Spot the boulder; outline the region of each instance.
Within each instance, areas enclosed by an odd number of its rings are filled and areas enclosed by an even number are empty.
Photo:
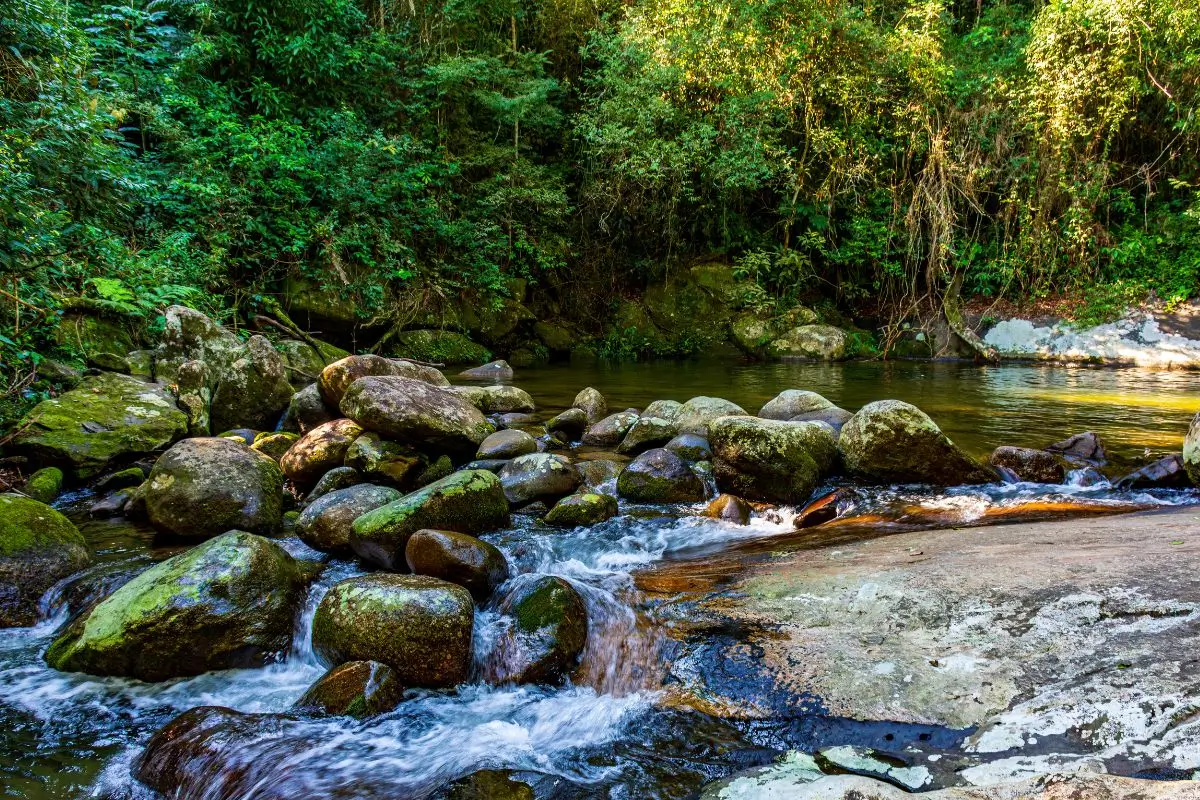
[[[376,573],[348,579],[335,584],[319,603],[313,621],[312,643],[318,656],[335,666],[350,661],[377,661],[390,666],[401,685],[410,688],[448,688],[467,681],[471,667],[474,606],[470,593],[462,587],[429,576]]]
[[[894,399],[870,403],[862,409],[843,427],[837,446],[849,474],[880,483],[924,483],[936,485],[956,485],[986,483],[999,479],[996,473],[973,460],[952,442],[923,411],[909,404]]]
[[[295,525],[295,534],[310,547],[323,552],[343,553],[349,551],[352,526],[354,520],[366,513],[396,500],[402,496],[400,492],[392,488],[363,483],[327,493],[310,503],[301,513]]]
[[[534,333],[552,353],[566,353],[570,352],[580,337],[565,325],[550,321],[540,321],[534,324]]]
[[[485,602],[508,577],[509,567],[504,555],[495,546],[469,535],[450,531],[418,530],[410,537],[405,549],[405,561],[413,573],[441,579],[466,588],[477,602]]]
[[[281,356],[264,336],[254,335],[247,340],[231,362],[216,366],[208,365],[210,376],[214,383],[210,408],[210,424],[212,429],[219,430],[241,426],[257,429],[273,429],[290,402],[293,390]]]
[[[273,433],[265,432],[258,435],[251,445],[251,449],[269,456],[278,463],[299,439],[298,435],[294,433]]]
[[[358,471],[352,467],[340,466],[332,469],[325,473],[316,483],[305,499],[310,503],[330,492],[356,485],[363,482],[362,477]]]
[[[557,502],[544,519],[545,523],[552,526],[572,528],[597,524],[615,516],[618,512],[617,499],[609,495],[587,492],[567,496]]]
[[[821,422],[828,425],[839,435],[846,422],[853,417],[852,413],[838,407],[832,407],[798,414],[790,418],[790,422]]]
[[[132,331],[136,330],[137,320],[117,314],[105,314],[82,309],[66,311],[57,321],[54,331],[55,340],[65,351],[81,354],[89,365],[112,371],[128,372],[128,366],[121,363],[135,347]]]
[[[147,569],[70,623],[46,651],[45,661],[55,669],[158,681],[221,669],[260,666],[286,651],[291,639],[295,612],[304,590],[305,576],[296,561],[272,541],[240,531],[231,531]]]
[[[538,501],[552,503],[576,490],[583,480],[572,462],[565,456],[547,453],[534,453],[512,459],[498,474],[509,503],[514,506],[521,506]]]
[[[349,661],[332,668],[307,689],[292,707],[297,711],[351,717],[363,719],[393,710],[402,700],[406,687],[392,668],[385,664],[374,661]]]
[[[596,424],[608,414],[607,403],[604,397],[596,388],[586,387],[577,394],[571,407],[584,411],[589,425]]]
[[[83,380],[77,388],[37,404],[15,428],[18,432],[8,447],[13,454],[28,456],[33,462],[58,465],[82,480],[100,474],[111,462],[131,459],[155,453],[188,433],[187,417],[176,406],[174,397],[166,387],[123,375],[103,373]]]
[[[357,380],[346,390],[341,403],[342,412],[365,428],[393,440],[423,449],[427,448],[452,454],[471,455],[494,429],[479,410],[450,390],[438,388],[424,382],[398,376],[369,376]]]
[[[836,408],[834,404],[816,392],[802,390],[790,389],[782,392],[762,407],[757,415],[761,418],[784,421],[792,419],[798,415],[821,411]]]
[[[200,706],[179,714],[151,736],[142,754],[133,761],[131,772],[137,781],[169,798],[199,798],[213,791],[219,797],[234,798],[257,794],[261,800],[282,800],[278,794],[263,795],[261,786],[254,786],[253,778],[246,782],[246,769],[221,769],[234,753],[265,737],[281,735],[283,719],[281,715],[247,714],[223,707]]]
[[[322,397],[318,384],[313,383],[296,392],[292,397],[284,418],[283,429],[290,430],[303,434],[324,423],[337,418],[341,415],[330,410]]]
[[[500,479],[493,473],[482,470],[468,470],[455,473],[361,516],[354,521],[350,544],[356,554],[368,562],[393,570],[406,570],[404,551],[409,537],[418,529],[449,530],[462,533],[477,534],[504,527],[509,523],[509,508]]]
[[[514,683],[555,684],[565,679],[574,668],[587,641],[588,627],[587,608],[581,596],[566,580],[558,577],[525,575],[520,577],[498,605],[498,611],[510,618],[510,624],[502,630],[487,660],[487,671],[491,680],[498,684]]]
[[[754,417],[723,417],[710,424],[710,442],[712,447],[714,473],[719,490],[752,500],[781,503],[796,504],[806,501],[822,478],[832,470],[837,455],[835,438],[831,430],[821,423],[794,423]]]
[[[34,472],[27,480],[22,488],[22,493],[39,502],[49,504],[57,497],[62,488],[65,477],[61,469],[54,467],[45,467]]]
[[[505,360],[497,360],[460,372],[457,377],[464,380],[479,381],[488,381],[498,383],[504,383],[511,382],[514,377],[514,373],[510,365]]]
[[[598,422],[590,426],[583,436],[581,441],[584,445],[609,448],[617,446],[640,416],[636,413],[625,411],[609,415]]]
[[[702,481],[680,457],[671,451],[659,448],[650,450],[640,455],[624,468],[617,479],[617,489],[620,496],[637,502],[656,503],[676,503],[701,501],[706,497],[707,491]]]
[[[694,434],[679,434],[665,444],[664,448],[673,452],[688,462],[710,461],[712,457],[711,446],[706,438]]]
[[[643,414],[629,430],[617,448],[617,452],[622,455],[636,455],[650,449],[663,446],[675,438],[677,433],[676,424],[672,421],[653,416]]]
[[[111,473],[94,484],[97,491],[108,491],[139,486],[145,481],[148,473],[138,466],[134,466]]]
[[[392,350],[395,355],[425,361],[455,365],[478,364],[489,361],[492,354],[488,349],[474,342],[464,334],[453,331],[441,330],[413,330],[403,332],[396,336]]]
[[[477,459],[509,459],[538,452],[537,440],[527,432],[514,429],[507,429],[495,432],[486,437],[478,449],[476,455]]]
[[[530,785],[512,777],[511,771],[486,769],[477,771],[453,781],[433,795],[431,800],[535,800],[535,793]]]
[[[417,476],[416,483],[416,487],[421,487],[426,486],[449,476],[455,471],[453,462],[448,456],[442,455],[431,463]]]
[[[1060,484],[1064,482],[1066,471],[1061,460],[1047,451],[1021,447],[1001,446],[994,450],[989,460],[991,465],[1001,470],[1003,474],[1009,474],[1017,480],[1049,484]]]
[[[729,494],[721,494],[707,505],[701,515],[707,517],[746,526],[750,520],[752,510],[750,504],[742,498]]]
[[[577,441],[581,439],[589,424],[588,416],[584,410],[577,408],[570,408],[548,420],[545,426],[547,431],[552,434],[562,434],[566,441]]]
[[[610,459],[589,459],[577,462],[576,467],[580,474],[584,485],[590,490],[595,491],[603,485],[615,481],[623,468],[623,463]]]
[[[841,329],[830,325],[816,324],[799,326],[788,331],[768,344],[766,350],[769,356],[783,360],[794,359],[835,361],[846,358],[849,341],[848,335]]]
[[[161,532],[189,540],[203,540],[229,530],[243,530],[255,533],[269,533],[277,527],[282,516],[283,476],[279,466],[269,457],[227,439],[211,437],[184,440],[171,447],[157,462],[150,474],[145,491],[146,514],[151,524]]]
[[[394,486],[403,490],[411,490],[420,485],[420,479],[429,467],[429,459],[411,446],[387,440],[372,432],[366,432],[357,437],[345,451],[344,465],[355,469],[364,480]]]
[[[318,425],[300,438],[285,454],[280,460],[280,466],[285,476],[300,486],[310,486],[330,469],[343,464],[348,448],[363,432],[363,428],[351,419],[342,418]]]
[[[1200,412],[1193,417],[1183,443],[1182,458],[1187,474],[1193,485],[1200,486]]]
[[[709,423],[718,418],[726,416],[744,416],[748,415],[740,406],[720,398],[700,396],[689,400],[680,408],[675,420],[678,433],[688,433],[707,437]]]
[[[497,474],[507,465],[509,459],[476,459],[463,467],[464,470],[485,470]]]
[[[0,628],[30,626],[37,622],[39,600],[54,584],[87,566],[90,560],[87,544],[75,526],[61,513],[34,499],[15,494],[0,494]]]
[[[314,339],[316,346],[304,341],[290,339],[276,343],[275,347],[279,351],[284,363],[288,378],[294,388],[301,388],[319,379],[320,374],[326,366],[350,355],[350,353],[331,344]]]
[[[530,394],[515,386],[509,385],[495,385],[493,386],[465,386],[451,387],[454,392],[481,411],[488,414],[513,413],[531,413],[537,408]]]
[[[1049,445],[1046,450],[1061,456],[1068,462],[1077,466],[1088,466],[1097,467],[1104,466],[1107,462],[1105,448],[1096,433],[1088,431],[1083,433],[1073,435],[1065,440]]]
[[[439,387],[449,387],[449,382],[441,372],[434,368],[398,359],[391,359],[372,354],[348,356],[329,365],[322,371],[317,384],[321,396],[330,409],[339,409],[345,391],[358,379],[371,376],[400,376]]]
[[[1117,480],[1115,486],[1121,489],[1177,488],[1185,488],[1191,485],[1182,457],[1178,455],[1172,454],[1157,460]]]

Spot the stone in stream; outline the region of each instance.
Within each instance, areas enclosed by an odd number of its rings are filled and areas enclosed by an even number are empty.
[[[1013,475],[1017,480],[1048,484],[1061,484],[1065,481],[1066,471],[1061,460],[1050,452],[1030,448],[1002,446],[994,450],[989,460],[990,464]]]
[[[1192,484],[1186,472],[1181,456],[1172,454],[1162,458],[1123,477],[1113,484],[1120,489],[1177,488],[1185,488]]]
[[[616,449],[619,455],[636,455],[650,449],[662,447],[675,438],[677,433],[676,423],[668,420],[643,414],[631,427]]]
[[[530,434],[522,430],[506,429],[490,434],[480,445],[476,454],[476,459],[502,459],[506,460],[537,452],[538,448],[537,440]]]
[[[584,486],[590,490],[595,491],[606,484],[614,483],[623,468],[623,463],[610,459],[588,459],[579,461],[575,464],[581,476]]]
[[[534,453],[512,459],[498,474],[506,497],[512,506],[521,506],[538,501],[552,503],[574,492],[582,481],[580,474],[568,457],[547,453]]]
[[[311,503],[330,492],[356,485],[363,482],[362,477],[354,467],[340,466],[328,471],[318,480],[305,499]]]
[[[931,778],[929,770],[922,766],[912,766],[906,761],[891,754],[865,747],[848,745],[823,748],[815,754],[814,761],[824,772],[832,774],[852,774],[875,778],[890,783],[910,792],[918,791],[929,783]]]
[[[514,377],[514,373],[510,365],[505,360],[497,360],[459,372],[457,377],[464,380],[481,381],[493,381],[499,383],[511,382]]]
[[[22,489],[22,493],[39,502],[49,504],[56,498],[61,491],[64,480],[64,475],[61,469],[54,467],[45,467],[33,473],[27,480]]]
[[[554,684],[562,682],[574,668],[587,641],[588,627],[587,609],[582,597],[566,580],[553,576],[531,576],[522,576],[498,604],[498,610],[511,619],[511,624],[502,631],[487,659],[487,670],[492,681],[497,684],[515,683]]]
[[[511,771],[486,769],[477,771],[454,781],[432,795],[431,800],[535,800],[535,795],[530,785],[512,777]]]
[[[843,427],[854,415],[850,412],[837,407],[832,407],[824,409],[801,413],[788,419],[792,422],[822,422],[829,425],[839,436]]]
[[[429,467],[429,459],[413,447],[385,439],[373,432],[366,432],[356,438],[345,451],[344,465],[357,470],[365,480],[397,487],[403,490],[410,490],[418,486],[421,477]]]
[[[292,707],[298,711],[351,717],[362,719],[391,711],[401,702],[406,688],[393,669],[387,665],[376,661],[350,661],[332,668],[307,689]]]
[[[706,517],[725,521],[740,525],[745,525],[749,524],[752,509],[749,503],[742,498],[729,494],[721,494],[707,505],[702,514]]]
[[[302,436],[284,455],[279,462],[284,475],[299,486],[309,487],[332,468],[342,465],[349,447],[365,430],[351,419],[342,418],[321,424]]]
[[[227,439],[208,437],[184,440],[171,447],[156,463],[146,484],[145,499],[146,514],[151,524],[159,531],[182,539],[203,540],[230,530],[242,530],[254,533],[270,533],[278,526],[282,515],[283,475],[279,466],[269,457]]]
[[[665,449],[669,450],[689,462],[708,461],[712,459],[712,452],[708,439],[694,434],[679,434],[663,445]]]
[[[552,526],[572,528],[597,524],[613,517],[618,513],[617,499],[609,495],[589,493],[573,494],[563,498],[551,509],[544,519],[545,523]]]
[[[509,522],[509,507],[500,479],[493,473],[481,470],[468,470],[455,473],[361,516],[353,522],[350,546],[360,558],[387,569],[404,571],[407,567],[404,554],[409,537],[419,529],[451,530],[462,533],[477,534],[505,527]]]
[[[14,429],[18,432],[7,447],[11,454],[27,456],[34,462],[59,466],[82,480],[100,474],[111,462],[133,459],[156,452],[188,433],[188,418],[176,407],[175,398],[165,386],[150,383],[125,375],[103,373],[84,379],[77,388],[37,404]]]
[[[674,420],[678,433],[688,433],[708,437],[710,423],[718,418],[728,416],[748,416],[744,409],[729,401],[720,398],[697,396],[683,404]]]
[[[400,376],[370,376],[358,379],[346,389],[341,405],[342,412],[365,428],[397,442],[448,454],[467,456],[473,454],[494,428],[478,409],[451,390],[438,388],[424,382]]]
[[[714,454],[713,467],[717,485],[721,491],[751,500],[792,504],[805,503],[823,477],[831,472],[838,456],[833,432],[823,423],[794,423],[751,417],[722,417],[711,424],[709,438]]]
[[[288,649],[296,609],[308,577],[297,562],[275,543],[242,531],[231,531],[145,570],[68,625],[46,651],[45,660],[53,668],[65,671],[132,677],[151,682],[194,675],[213,670],[263,665]]]
[[[450,688],[466,681],[471,666],[474,605],[471,595],[465,588],[429,576],[376,573],[348,579],[335,584],[319,603],[313,621],[312,641],[314,650],[322,659],[335,666],[350,661],[372,660],[382,662],[393,669],[399,682],[407,688]]]
[[[1107,462],[1105,448],[1096,433],[1088,431],[1083,433],[1073,435],[1062,441],[1053,444],[1046,447],[1047,451],[1057,454],[1073,465],[1099,467],[1104,466]]]
[[[57,582],[81,570],[89,564],[90,558],[86,542],[75,526],[64,515],[47,505],[31,498],[11,493],[0,494],[0,628],[29,626],[38,621],[38,603],[43,594]]]
[[[804,390],[789,389],[782,392],[763,406],[757,415],[762,418],[783,421],[791,420],[798,415],[828,410],[836,407],[832,402],[815,392]]]
[[[578,393],[572,404],[572,408],[577,408],[584,411],[589,425],[595,424],[605,417],[608,412],[607,402],[602,394],[593,387],[587,387]]]
[[[650,450],[640,455],[626,466],[619,475],[617,481],[618,494],[622,497],[636,502],[653,503],[676,503],[695,502],[705,499],[707,492],[703,482],[681,458],[671,451],[659,448]]]
[[[295,526],[295,534],[310,547],[323,552],[342,553],[349,552],[351,531],[354,520],[366,513],[396,500],[402,496],[400,492],[392,488],[363,483],[327,493],[310,503],[299,516]]]
[[[300,438],[296,433],[284,432],[275,433],[271,432],[265,432],[258,435],[252,444],[251,448],[266,455],[279,462],[283,457]]]
[[[318,384],[313,383],[297,391],[292,397],[281,424],[281,430],[304,434],[321,424],[340,417],[340,413],[330,409],[324,400],[319,390]]]
[[[1182,458],[1186,472],[1193,485],[1200,486],[1200,413],[1197,413],[1192,419],[1185,437],[1182,450]]]
[[[608,416],[590,426],[582,438],[582,443],[589,446],[609,448],[618,445],[639,417],[638,413],[623,411]]]
[[[368,354],[364,355],[351,355],[325,367],[317,383],[320,395],[330,409],[339,409],[347,389],[358,379],[370,376],[398,376],[422,382],[435,387],[449,387],[449,382],[442,373],[435,368],[421,365],[408,361]]]
[[[545,428],[550,434],[562,433],[567,441],[577,441],[581,439],[589,424],[586,412],[578,408],[570,408],[557,415],[546,422]]]
[[[485,470],[497,474],[509,463],[509,459],[477,459],[466,464],[463,468],[465,470]]]
[[[495,546],[469,535],[449,531],[419,530],[409,538],[405,551],[406,563],[413,573],[438,578],[462,586],[468,590],[476,601],[483,602],[509,577],[509,567],[504,555]]]
[[[848,474],[879,483],[919,483],[948,486],[987,483],[998,480],[998,474],[990,468],[976,462],[953,443],[924,412],[910,404],[894,400],[872,402],[862,409],[843,427],[838,447]]]
[[[248,446],[252,445],[259,432],[246,428],[239,428],[223,431],[216,435],[220,438],[226,438]]]
[[[148,471],[139,466],[134,466],[109,474],[95,484],[96,491],[109,491],[126,488],[133,488],[142,484],[148,475]]]
[[[123,488],[110,493],[99,500],[92,503],[88,509],[89,516],[93,518],[109,518],[122,515],[128,503],[135,493],[135,488]]]
[[[449,389],[484,413],[531,413],[537,408],[531,396],[520,388],[510,385],[497,385],[493,386],[461,386],[451,387]]]
[[[794,520],[794,527],[799,530],[817,526],[836,519],[840,512],[838,507],[844,496],[842,490],[835,490],[813,501],[804,507],[796,516]]]

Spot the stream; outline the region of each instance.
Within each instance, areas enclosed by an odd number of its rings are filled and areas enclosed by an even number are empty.
[[[746,560],[846,537],[879,536],[918,528],[1135,509],[1198,502],[1191,490],[1118,491],[1106,482],[1088,485],[1076,476],[1063,486],[1024,484],[932,490],[897,488],[849,491],[841,503],[845,520],[826,532],[794,530],[792,508],[758,516],[747,527],[695,516],[700,507],[622,507],[622,515],[591,528],[563,531],[542,527],[535,517],[517,513],[512,528],[483,537],[502,549],[517,575],[550,574],[570,580],[589,608],[589,640],[573,684],[559,688],[487,686],[488,665],[477,657],[473,681],[454,693],[414,692],[395,711],[366,720],[288,715],[289,706],[326,670],[311,651],[311,618],[323,593],[336,582],[364,571],[360,564],[329,559],[296,621],[292,647],[279,663],[260,669],[226,671],[156,684],[55,672],[40,657],[70,612],[176,550],[156,546],[152,530],[121,520],[89,520],[87,490],[66,495],[54,504],[75,520],[97,556],[92,568],[52,589],[43,601],[44,618],[36,627],[0,630],[0,798],[157,798],[130,777],[130,766],[154,731],[183,710],[210,704],[263,715],[263,734],[226,750],[203,798],[422,798],[454,779],[479,769],[515,769],[540,798],[687,798],[715,778],[770,761],[783,750],[846,743],[896,747],[916,741],[927,754],[957,749],[967,732],[930,727],[844,720],[824,715],[817,698],[787,719],[729,720],[681,700],[666,669],[680,646],[672,631],[701,597],[725,589]],[[874,399],[895,398],[918,404],[962,447],[981,458],[999,444],[1041,447],[1082,430],[1095,430],[1108,445],[1111,462],[1139,466],[1158,455],[1178,450],[1192,414],[1200,409],[1200,374],[1019,366],[983,367],[933,363],[814,365],[749,365],[704,362],[548,367],[519,371],[516,383],[535,397],[544,418],[570,405],[577,390],[591,384],[606,396],[611,410],[703,394],[725,397],[753,412],[783,388],[812,388],[851,411]],[[476,653],[483,653],[498,616],[485,606],[475,612]],[[282,543],[297,556],[326,558],[291,538]],[[654,580],[655,571],[685,576],[679,580]],[[733,672],[725,680],[750,680]]]

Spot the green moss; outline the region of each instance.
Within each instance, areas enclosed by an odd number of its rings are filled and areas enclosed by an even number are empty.
[[[520,628],[528,633],[533,633],[545,627],[560,623],[565,615],[570,609],[573,599],[570,589],[563,586],[557,581],[542,581],[536,589],[524,597],[514,610],[514,615]]]
[[[86,542],[74,525],[64,515],[42,502],[15,494],[2,494],[0,498],[0,557],[13,558],[36,553],[41,550],[70,546],[86,548]]]
[[[618,510],[617,500],[611,496],[593,493],[584,493],[566,497],[557,503],[545,517],[546,524],[562,527],[573,527],[596,524],[615,516]]]
[[[491,360],[492,353],[481,345],[477,344],[461,333],[441,330],[418,330],[405,332],[396,337],[396,343],[392,355],[425,361],[448,364],[481,364]]]
[[[28,479],[22,491],[31,498],[43,503],[49,503],[58,495],[61,490],[64,478],[63,471],[55,467],[48,467],[37,471]]]

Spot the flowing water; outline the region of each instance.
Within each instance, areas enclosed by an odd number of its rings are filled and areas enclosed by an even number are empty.
[[[149,798],[155,795],[132,780],[129,769],[151,733],[180,712],[201,705],[220,705],[255,715],[256,734],[222,751],[206,788],[190,796],[209,798],[421,797],[459,776],[484,767],[517,770],[544,797],[675,798],[689,797],[708,780],[763,762],[784,748],[851,743],[885,746],[918,741],[925,748],[956,748],[966,732],[828,718],[815,700],[787,719],[727,720],[680,700],[666,669],[679,645],[671,633],[696,599],[735,575],[743,561],[783,549],[935,525],[979,524],[1007,518],[1117,511],[1195,501],[1190,491],[1118,492],[1105,483],[1067,486],[1002,485],[933,492],[896,489],[846,491],[838,502],[843,519],[813,531],[795,531],[790,509],[759,515],[745,528],[695,516],[696,508],[623,508],[622,516],[589,529],[563,532],[542,528],[533,516],[516,515],[513,528],[485,537],[503,549],[518,574],[555,574],[573,582],[586,600],[590,617],[588,645],[572,684],[557,689],[487,686],[489,644],[503,621],[488,607],[476,611],[476,681],[454,693],[415,693],[395,711],[367,721],[289,715],[288,708],[323,671],[308,639],[312,614],[325,589],[362,569],[351,562],[329,561],[297,619],[293,646],[283,661],[262,669],[221,672],[158,684],[54,672],[43,665],[41,654],[67,616],[172,551],[156,547],[151,531],[120,521],[86,521],[87,492],[58,501],[77,520],[97,556],[95,567],[52,590],[44,602],[44,620],[34,628],[0,630],[0,798]],[[974,367],[946,364],[757,365],[672,363],[598,367],[551,367],[521,372],[519,382],[550,413],[569,405],[580,387],[600,388],[614,409],[703,394],[726,397],[753,411],[785,387],[812,388],[851,411],[873,400],[894,397],[920,405],[958,442],[978,456],[1001,444],[1042,446],[1085,428],[1099,432],[1116,459],[1139,463],[1149,454],[1178,450],[1190,416],[1200,408],[1200,375],[1073,368]],[[285,546],[304,555],[304,545],[287,539]],[[754,680],[733,673],[726,680]]]

